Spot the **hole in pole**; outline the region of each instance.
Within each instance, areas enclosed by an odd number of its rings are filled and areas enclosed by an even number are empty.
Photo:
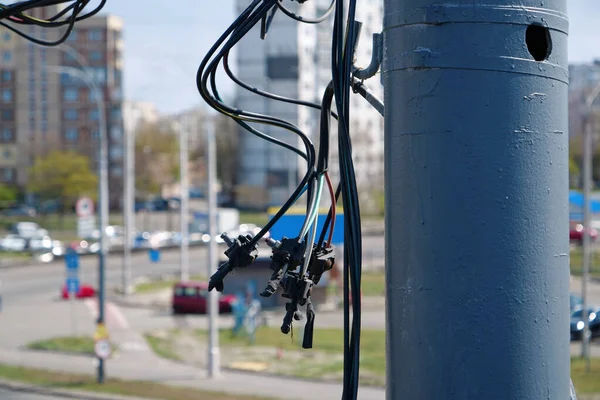
[[[525,38],[528,50],[532,57],[537,61],[544,61],[549,57],[552,49],[551,36],[548,28],[538,24],[528,25],[526,32],[526,38]]]

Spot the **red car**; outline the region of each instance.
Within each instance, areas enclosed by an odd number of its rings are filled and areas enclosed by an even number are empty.
[[[78,294],[77,292],[76,294],[76,298],[80,299],[93,297],[97,294],[94,288],[88,285],[80,285]],[[63,286],[61,290],[61,295],[62,299],[69,299],[69,294],[66,286]]]
[[[208,283],[200,282],[180,282],[175,285],[173,289],[172,306],[172,310],[174,314],[185,313],[198,313],[202,314],[207,313]],[[237,301],[235,295],[221,295],[219,298],[219,313],[231,313],[233,304]]]
[[[583,240],[584,228],[582,224],[578,223],[573,223],[573,221],[570,225],[570,230],[569,235],[570,241],[578,244],[582,244]],[[596,241],[598,235],[598,231],[593,228],[588,228],[589,234],[592,241]]]

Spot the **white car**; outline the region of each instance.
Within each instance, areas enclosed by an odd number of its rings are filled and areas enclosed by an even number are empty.
[[[27,246],[27,241],[23,238],[18,235],[12,234],[7,236],[0,241],[0,247],[3,251],[18,252],[24,252]]]

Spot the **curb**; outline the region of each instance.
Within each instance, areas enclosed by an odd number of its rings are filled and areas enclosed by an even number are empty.
[[[11,391],[16,392],[32,393],[36,394],[54,396],[58,396],[69,399],[86,400],[149,400],[149,399],[137,397],[109,394],[101,394],[90,391],[84,391],[63,389],[51,388],[53,387],[40,386],[2,379],[0,379],[0,388]]]

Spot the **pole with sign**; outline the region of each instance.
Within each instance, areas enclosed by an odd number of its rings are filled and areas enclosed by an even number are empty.
[[[95,228],[95,222],[94,203],[92,199],[86,197],[82,197],[76,203],[77,225],[78,236],[81,238],[87,238],[91,237]]]
[[[74,301],[78,294],[80,285],[79,274],[79,255],[73,248],[69,248],[66,252],[64,259],[65,259],[66,269],[66,279],[65,284],[70,304],[71,312],[73,334],[75,335],[77,330],[76,323],[76,318],[74,306]]]

